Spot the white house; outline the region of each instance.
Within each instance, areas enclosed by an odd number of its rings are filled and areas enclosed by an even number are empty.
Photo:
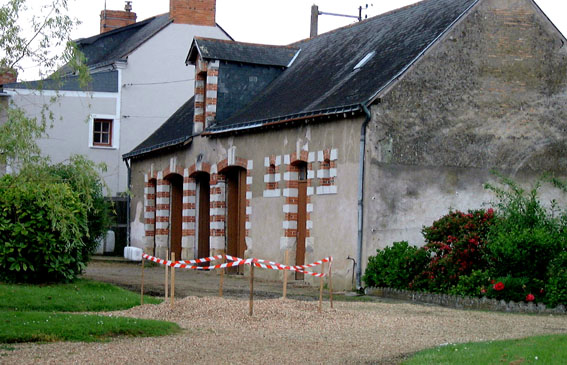
[[[50,104],[50,98],[58,94],[60,99],[50,107],[54,115],[53,125],[48,131],[48,138],[38,141],[43,154],[50,155],[53,162],[65,161],[71,154],[81,154],[96,162],[105,162],[109,168],[104,177],[113,197],[127,190],[128,176],[127,168],[120,156],[130,151],[154,131],[172,114],[194,94],[194,67],[185,63],[188,48],[195,36],[230,39],[229,35],[215,23],[215,1],[183,0],[170,0],[170,12],[137,22],[128,0],[124,11],[101,11],[101,34],[77,40],[77,44],[86,57],[92,80],[86,90],[80,87],[76,76],[64,72],[61,81],[49,80],[3,84],[4,99],[10,98],[15,104],[25,109],[30,116],[38,116],[44,104]]]

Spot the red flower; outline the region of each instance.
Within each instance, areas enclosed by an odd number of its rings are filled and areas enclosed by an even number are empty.
[[[486,293],[486,289],[482,288],[481,291],[482,294],[485,294]]]
[[[526,302],[531,302],[535,300],[535,299],[534,295],[530,293],[530,295],[529,293],[526,297]]]
[[[494,283],[493,289],[497,291],[500,291],[504,289],[505,287],[505,286],[501,281],[499,282],[495,284]]]

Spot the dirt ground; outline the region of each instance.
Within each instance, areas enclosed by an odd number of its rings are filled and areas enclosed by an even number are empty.
[[[258,282],[253,317],[248,316],[248,278],[230,277],[226,281],[227,296],[218,298],[218,276],[191,272],[185,281],[176,276],[178,297],[173,307],[168,303],[139,306],[126,311],[105,313],[104,315],[159,319],[177,322],[183,329],[182,333],[158,338],[122,338],[104,343],[81,343],[25,344],[0,348],[0,363],[96,364],[227,363],[243,364],[275,362],[289,364],[311,363],[318,364],[370,363],[375,364],[394,364],[418,350],[450,343],[516,338],[540,334],[567,333],[567,316],[543,316],[456,310],[428,305],[420,305],[389,301],[359,302],[337,301],[332,309],[326,301],[320,314],[317,310],[318,303],[314,300],[281,299],[281,284],[273,282]],[[94,262],[84,276],[135,288],[139,283],[140,267],[134,264]],[[158,294],[162,286],[163,268],[152,268],[145,273],[149,287]],[[316,299],[317,288],[293,286],[290,290],[295,298]]]

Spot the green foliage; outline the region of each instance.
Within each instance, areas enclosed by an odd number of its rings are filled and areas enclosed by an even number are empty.
[[[490,286],[491,280],[490,275],[487,271],[479,270],[473,270],[469,275],[465,275],[461,276],[457,284],[448,290],[451,295],[472,296],[481,297],[487,295],[487,291]]]
[[[423,228],[422,232],[426,241],[424,249],[431,254],[431,259],[426,268],[416,279],[411,287],[418,289],[424,289],[434,292],[446,292],[452,287],[458,284],[461,276],[469,275],[473,269],[480,270],[486,267],[483,253],[486,245],[486,238],[488,231],[494,220],[494,214],[493,209],[486,210],[472,210],[465,213],[459,211],[451,212],[434,222],[432,226]]]
[[[0,310],[23,311],[68,312],[82,312],[123,310],[139,305],[140,301],[140,293],[134,293],[110,284],[82,279],[78,279],[72,283],[43,285],[15,284],[0,284]],[[158,304],[162,300],[145,295],[144,302],[148,304]]]
[[[546,295],[546,305],[555,306],[559,304],[567,304],[567,252],[564,251],[557,257],[551,261],[547,274],[549,279],[548,280],[545,287]]]
[[[400,242],[394,242],[393,245],[382,250],[377,250],[377,255],[369,257],[368,265],[364,275],[363,280],[367,286],[382,287],[387,287],[403,289],[407,289],[414,276],[421,272],[429,260],[427,252],[410,245],[405,241]]]
[[[0,280],[22,282],[35,282],[68,281],[73,280],[83,269],[96,245],[96,239],[108,226],[106,203],[102,197],[102,183],[97,173],[95,164],[80,157],[75,157],[66,165],[47,166],[41,165],[27,166],[17,176],[7,175],[0,179],[0,239],[2,243],[0,247]],[[92,226],[93,232],[88,231]]]
[[[489,233],[489,244],[487,248],[487,256],[490,261],[491,269],[495,276],[527,277],[546,281],[547,268],[551,260],[567,247],[567,228],[564,215],[557,215],[556,203],[552,202],[550,210],[543,206],[538,197],[539,183],[533,188],[527,192],[510,179],[501,178],[502,183],[508,188],[504,189],[487,184],[487,188],[495,193],[499,201],[495,204],[498,211],[498,218]]]
[[[553,364],[567,364],[567,335],[556,335],[538,336],[514,340],[481,342],[477,343],[451,344],[421,351],[402,363],[405,365],[416,364],[500,364],[525,364],[530,363]]]

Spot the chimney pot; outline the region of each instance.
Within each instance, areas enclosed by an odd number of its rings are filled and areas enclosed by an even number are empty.
[[[126,1],[125,9],[124,11],[116,10],[106,10],[101,11],[100,16],[100,32],[101,34],[115,29],[136,23],[137,16],[135,12],[132,12],[132,1]]]

